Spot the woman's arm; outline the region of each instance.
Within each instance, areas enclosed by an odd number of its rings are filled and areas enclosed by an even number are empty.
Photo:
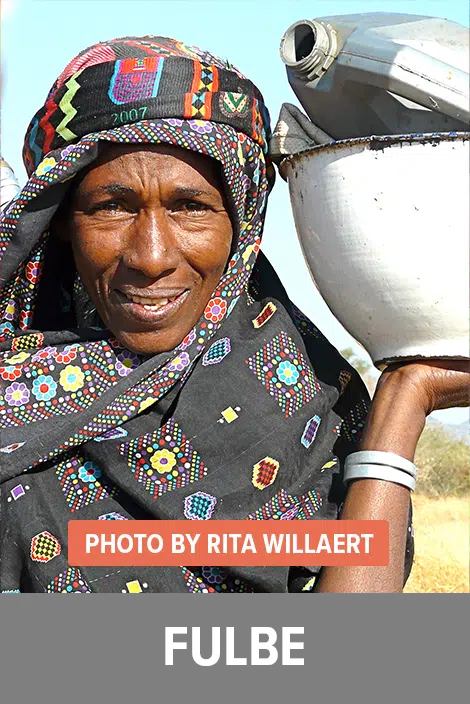
[[[468,362],[452,362],[432,361],[391,367],[382,374],[370,409],[360,449],[392,452],[413,461],[417,444],[425,424],[426,416],[434,410],[469,405],[470,379],[470,366]],[[370,479],[361,479],[352,482],[348,491],[340,520],[388,520],[390,530],[390,560],[388,566],[376,567],[323,567],[315,592],[402,592],[404,577],[404,563],[410,494],[407,488],[389,482]]]

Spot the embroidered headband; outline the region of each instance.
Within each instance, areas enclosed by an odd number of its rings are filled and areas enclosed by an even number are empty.
[[[32,119],[25,137],[23,156],[26,169],[29,176],[50,151],[74,142],[88,134],[155,118],[175,118],[211,121],[229,125],[248,136],[266,152],[270,133],[269,114],[259,90],[230,63],[201,50],[164,37],[128,37],[113,40],[91,47],[72,60],[51,88],[45,103]]]

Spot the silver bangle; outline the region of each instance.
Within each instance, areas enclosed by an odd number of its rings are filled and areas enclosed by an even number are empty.
[[[414,491],[416,484],[415,478],[403,470],[388,466],[373,464],[361,464],[359,465],[353,465],[345,468],[344,477],[344,483],[347,484],[351,481],[357,479],[377,479],[395,483],[406,487]]]
[[[404,471],[416,479],[417,470],[416,465],[412,462],[394,453],[378,451],[359,451],[349,455],[345,461],[345,467],[365,464],[382,465]]]

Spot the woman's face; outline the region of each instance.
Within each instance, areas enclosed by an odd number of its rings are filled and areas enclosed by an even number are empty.
[[[94,164],[80,182],[72,198],[70,217],[68,224],[77,270],[103,322],[123,345],[138,353],[153,354],[170,350],[178,345],[200,318],[223,273],[230,254],[233,231],[215,161],[202,155],[169,145],[113,145]]]

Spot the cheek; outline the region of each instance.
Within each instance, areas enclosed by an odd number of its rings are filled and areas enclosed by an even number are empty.
[[[211,283],[214,277],[220,278],[230,257],[233,235],[233,233],[230,221],[223,223],[217,227],[209,227],[196,237],[192,237],[191,241],[187,241],[183,254],[185,259],[189,263],[191,267],[199,272],[203,279],[210,279]]]
[[[102,228],[82,227],[79,222],[73,226],[71,243],[78,272],[83,280],[92,281],[106,273],[108,270],[112,270],[114,263],[117,266],[119,255],[119,247],[118,238],[110,234],[109,230],[105,231]]]

